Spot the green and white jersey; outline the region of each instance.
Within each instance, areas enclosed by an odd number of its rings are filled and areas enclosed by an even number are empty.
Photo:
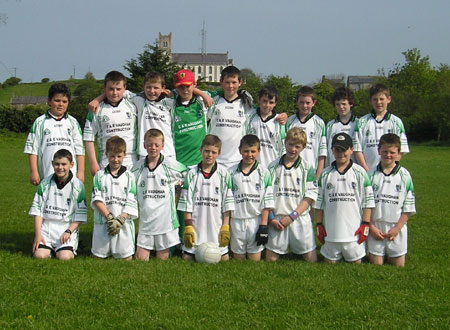
[[[179,223],[176,210],[175,191],[175,185],[182,180],[187,170],[185,166],[174,159],[165,157],[161,155],[157,166],[153,170],[149,170],[147,157],[140,160],[131,171],[136,178],[138,202],[140,210],[139,227],[139,232],[148,235],[157,235],[167,233],[179,227]]]
[[[232,219],[246,219],[256,217],[260,215],[262,210],[267,208],[274,209],[274,203],[271,176],[268,171],[257,162],[256,162],[247,175],[241,171],[241,163],[235,165],[229,169],[232,182],[232,190],[234,198],[235,208],[232,214]]]
[[[82,134],[80,126],[75,118],[66,113],[60,120],[56,118],[48,112],[38,117],[34,122],[29,133],[25,144],[24,153],[27,154],[37,155],[38,159],[38,171],[41,178],[43,179],[54,173],[51,163],[55,152],[61,149],[66,149],[72,153],[74,163],[73,172],[77,174],[77,167],[76,156],[85,154],[82,138]]]
[[[274,201],[275,205],[274,211],[276,216],[284,216],[288,215],[294,210],[295,210],[302,200],[306,198],[311,198],[314,202],[317,198],[318,191],[316,179],[315,170],[311,164],[307,162],[300,156],[299,157],[292,167],[288,168],[284,165],[284,155],[272,162],[269,166],[270,175],[273,186]],[[309,208],[301,215],[308,215],[310,207]]]
[[[298,127],[305,131],[307,138],[307,144],[304,150],[300,154],[303,159],[312,164],[317,168],[318,160],[319,156],[327,156],[326,128],[323,120],[318,116],[312,112],[308,116],[304,122],[300,121],[297,113],[289,117],[286,124],[286,131],[293,127]]]
[[[40,182],[33,200],[29,213],[29,215],[42,217],[45,220],[68,222],[80,222],[85,223],[87,220],[87,209],[84,185],[79,179],[73,176],[72,172],[69,172],[69,176],[67,180],[60,184],[56,182],[57,179],[55,175],[51,175]]]
[[[261,119],[259,109],[254,109],[249,112],[247,124],[247,130],[246,134],[255,134],[260,140],[261,149],[258,160],[262,166],[267,168],[268,165],[277,158],[281,157],[284,152],[284,141],[286,134],[285,125],[282,125],[276,120],[277,114],[274,109],[272,113],[266,120]]]
[[[369,169],[376,167],[380,160],[378,152],[378,146],[381,136],[387,133],[392,133],[398,135],[401,141],[401,153],[408,153],[409,149],[407,139],[405,132],[404,126],[400,118],[388,112],[386,114],[382,119],[378,121],[374,112],[372,112],[360,118],[355,128],[355,133],[353,136],[354,151],[361,151],[363,154],[366,162]]]
[[[86,119],[83,137],[83,141],[95,141],[96,135],[98,139],[97,143],[98,149],[97,158],[101,168],[108,166],[108,160],[105,153],[106,145],[106,141],[113,136],[118,136],[124,139],[126,143],[126,155],[123,162],[124,166],[131,168],[137,159],[136,150],[137,120],[137,116],[136,107],[128,100],[124,98],[116,107],[110,104],[106,101],[101,102],[97,113],[89,112]]]
[[[232,192],[232,182],[228,172],[221,165],[216,163],[212,171],[210,172],[208,177],[205,176],[201,168],[201,163],[190,170],[185,178],[184,184],[178,204],[178,210],[192,213],[192,222],[196,237],[196,245],[206,242],[214,242],[218,243],[218,234],[223,222],[223,213],[227,211],[234,211],[234,198]]]
[[[330,164],[336,160],[332,152],[332,140],[335,135],[339,133],[345,133],[352,137],[353,137],[356,125],[358,120],[356,116],[352,115],[350,122],[344,123],[340,120],[338,115],[335,119],[328,122],[326,126],[327,150],[326,166],[332,165]],[[354,161],[354,157],[352,154],[352,158]]]
[[[350,242],[357,241],[358,237],[354,234],[361,224],[363,208],[375,208],[373,192],[370,179],[367,173],[362,167],[350,160],[348,167],[341,173],[335,168],[335,162],[324,169],[319,179],[319,194],[315,206],[316,209],[320,209],[324,211],[324,223],[327,234],[325,240],[331,242]]]
[[[214,102],[213,106],[208,111],[207,117],[209,121],[208,134],[212,134],[218,136],[222,142],[221,152],[217,160],[220,164],[224,164],[227,168],[240,161],[241,157],[239,150],[240,139],[246,134],[246,122],[248,118],[248,112],[252,109],[245,106],[241,97],[239,96],[231,102],[225,99],[222,94],[218,94],[213,97]]]
[[[172,112],[175,105],[175,100],[171,98],[167,98],[162,95],[157,101],[151,101],[147,99],[144,93],[135,94],[127,91],[124,96],[130,100],[135,105],[137,109],[138,128],[137,145],[138,155],[142,157],[147,156],[147,152],[144,146],[144,135],[149,129],[154,128],[161,130],[164,136],[164,147],[161,153],[168,157],[175,157],[175,151],[172,133],[172,122],[173,116]]]
[[[414,215],[416,212],[414,187],[410,173],[403,167],[398,164],[395,167],[389,175],[384,174],[380,165],[370,172],[369,175],[372,181],[372,185],[374,192],[375,204],[375,208],[372,212],[372,219],[375,221],[382,221],[392,223],[397,223],[402,213],[412,213],[409,215]]]
[[[175,151],[177,161],[178,161],[186,166],[191,166],[199,163],[202,159],[200,151],[200,147],[207,131],[206,116],[205,114],[207,109],[203,101],[200,97],[193,97],[189,103],[183,104],[177,99],[173,113],[172,128]]]
[[[94,205],[95,200],[102,202],[113,216],[117,216],[123,213],[127,213],[130,220],[138,217],[138,211],[136,197],[136,187],[134,175],[123,166],[121,167],[116,176],[112,175],[108,164],[108,166],[97,172],[93,180],[93,188],[91,202],[91,206],[94,211],[94,224],[102,224],[106,223],[106,219],[101,214]]]

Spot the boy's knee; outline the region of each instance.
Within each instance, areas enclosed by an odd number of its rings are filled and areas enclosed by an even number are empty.
[[[40,249],[38,249],[33,255],[34,258],[37,259],[48,259],[50,256],[50,250]]]
[[[270,250],[267,250],[266,248],[266,253],[265,260],[270,262],[277,261],[279,259],[279,255],[276,253]]]
[[[74,259],[74,253],[72,251],[64,250],[56,253],[56,258],[60,260],[66,261],[69,260]]]

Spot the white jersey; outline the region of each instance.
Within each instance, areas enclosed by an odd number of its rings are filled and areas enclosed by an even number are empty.
[[[97,136],[98,153],[97,158],[102,169],[108,165],[108,160],[105,153],[106,147],[106,142],[109,138],[117,135],[126,141],[126,155],[123,162],[124,166],[131,168],[137,159],[136,151],[137,117],[136,108],[131,102],[126,99],[122,99],[122,101],[115,107],[105,101],[100,103],[97,113],[89,112],[86,120],[83,137],[83,141],[95,141],[95,136]]]
[[[332,165],[330,164],[336,160],[332,152],[332,140],[335,135],[339,133],[345,133],[352,137],[353,137],[356,125],[358,120],[356,116],[352,115],[351,119],[347,123],[343,123],[338,117],[328,122],[326,126],[327,149],[327,153],[326,166]],[[355,160],[354,155],[352,155],[352,160]]]
[[[330,166],[324,169],[319,179],[319,195],[314,208],[324,210],[324,223],[327,234],[325,240],[331,242],[350,242],[357,241],[358,237],[354,234],[361,224],[363,208],[375,208],[373,193],[370,178],[364,169],[360,166],[352,161],[350,163],[343,173],[338,172],[334,163]]]
[[[218,243],[218,234],[223,222],[223,212],[234,211],[234,198],[232,192],[232,186],[231,179],[228,172],[221,165],[216,163],[208,178],[206,178],[201,168],[201,164],[197,165],[189,171],[185,179],[178,205],[178,210],[192,213],[192,223],[196,240],[195,244],[198,245],[205,242],[213,242]]]
[[[360,118],[355,128],[355,133],[353,136],[354,151],[361,151],[363,154],[366,162],[369,169],[376,167],[380,160],[380,157],[378,153],[378,146],[381,136],[388,133],[392,133],[397,135],[400,137],[401,145],[401,153],[408,153],[409,149],[404,127],[401,119],[390,113],[388,111],[382,120],[376,120],[375,113],[373,112]]]
[[[377,221],[382,221],[392,223],[397,223],[402,213],[410,213],[410,215],[416,214],[414,188],[410,173],[403,167],[398,164],[396,166],[389,175],[385,175],[379,165],[372,171],[369,174],[372,181],[372,185],[374,192],[375,208],[372,212],[372,220]]]
[[[94,205],[95,200],[102,202],[113,216],[117,216],[123,213],[128,213],[128,219],[135,219],[138,215],[138,211],[136,197],[136,188],[135,179],[131,172],[126,169],[123,165],[116,176],[112,175],[108,166],[97,172],[93,180],[93,189],[91,201],[91,206],[94,210],[94,224],[102,224],[106,223],[106,220]]]
[[[138,202],[140,210],[139,233],[147,235],[156,235],[168,233],[179,227],[179,223],[176,210],[175,193],[175,185],[182,180],[187,170],[185,166],[174,159],[165,157],[162,154],[157,165],[152,171],[148,167],[148,161],[147,157],[139,161],[132,170],[136,179]]]
[[[54,171],[51,163],[55,152],[61,149],[66,149],[72,153],[74,163],[73,172],[77,174],[77,168],[76,155],[85,155],[82,138],[82,134],[80,126],[76,119],[66,113],[61,119],[57,119],[48,112],[40,116],[35,120],[29,133],[25,145],[24,153],[27,154],[37,155],[38,159],[38,170],[41,180],[51,175]]]
[[[286,124],[286,131],[293,127],[298,127],[305,131],[307,138],[307,144],[305,148],[301,153],[301,157],[311,164],[317,169],[318,160],[319,156],[327,156],[326,133],[326,129],[324,121],[318,116],[312,112],[308,116],[304,122],[301,122],[297,114],[295,114],[289,117]]]
[[[270,209],[274,208],[273,192],[271,179],[268,171],[257,162],[256,162],[247,175],[241,171],[241,163],[238,164],[230,168],[229,172],[231,176],[232,184],[232,190],[234,198],[235,208],[232,214],[232,219],[247,219],[256,217],[260,215],[263,209]]]
[[[251,110],[245,106],[240,96],[231,102],[227,101],[222,95],[216,95],[214,98],[214,105],[208,110],[207,117],[209,121],[207,133],[215,135],[221,139],[222,143],[221,153],[217,160],[218,163],[223,164],[227,167],[230,165],[237,163],[241,160],[241,156],[239,152],[239,146],[241,138],[246,134],[246,123],[248,116],[247,112]]]
[[[279,218],[288,215],[297,208],[301,201],[306,198],[311,198],[314,202],[317,198],[318,191],[316,179],[315,169],[300,156],[293,166],[289,168],[285,166],[283,161],[284,155],[274,161],[269,166],[269,170],[273,187],[274,200],[275,204],[274,213]],[[309,217],[309,207],[302,215]]]
[[[137,148],[138,154],[141,158],[147,156],[147,152],[144,146],[144,135],[149,129],[154,128],[161,130],[164,136],[164,147],[161,153],[167,157],[175,157],[175,151],[172,133],[172,125],[173,109],[175,105],[175,99],[162,97],[156,101],[151,101],[147,99],[144,93],[135,94],[127,91],[124,96],[130,99],[130,101],[137,107],[138,132],[137,139]]]
[[[260,140],[260,144],[261,150],[258,159],[259,162],[262,166],[267,168],[269,164],[277,158],[282,156],[284,152],[284,141],[286,134],[285,125],[282,125],[276,120],[277,114],[274,109],[271,115],[265,120],[261,119],[259,108],[249,112],[247,124],[247,134],[255,134]]]
[[[55,180],[56,176],[52,175],[42,180],[38,187],[29,212],[29,215],[42,217],[44,220],[48,220],[66,222],[78,222],[85,223],[87,220],[87,210],[85,192],[83,183],[69,171],[69,177],[63,184],[58,184]]]

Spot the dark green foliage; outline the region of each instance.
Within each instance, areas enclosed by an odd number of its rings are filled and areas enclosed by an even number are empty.
[[[92,76],[92,78],[86,79],[81,82],[74,91],[72,100],[69,104],[68,110],[69,114],[76,118],[82,128],[84,125],[88,111],[88,103],[98,96],[103,93],[103,85],[101,82],[97,82]]]
[[[46,107],[38,106],[27,106],[23,109],[19,110],[7,105],[0,105],[0,129],[6,129],[13,132],[20,133],[28,132],[30,129],[35,119],[46,111]]]
[[[20,83],[21,79],[16,77],[11,77],[7,79],[6,79],[4,83],[3,84],[4,89],[6,87],[18,85]]]
[[[46,83],[50,81],[50,79],[48,78],[42,78],[41,83]]]

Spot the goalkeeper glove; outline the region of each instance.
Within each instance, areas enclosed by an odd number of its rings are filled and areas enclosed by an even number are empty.
[[[219,236],[219,246],[221,247],[225,247],[229,244],[230,240],[230,234],[229,225],[222,225],[220,229]]]
[[[256,241],[258,246],[267,244],[268,240],[268,226],[266,225],[260,225],[256,234]]]
[[[185,247],[190,248],[191,248],[194,246],[195,240],[195,234],[192,226],[186,226],[185,229],[183,237]]]
[[[322,223],[318,223],[317,226],[317,233],[319,242],[323,245],[324,245],[325,241],[324,239],[327,235],[324,225]]]
[[[358,244],[360,244],[364,242],[367,238],[369,234],[370,224],[369,222],[362,222],[360,226],[355,233],[355,237],[357,235],[359,235]]]
[[[113,236],[119,234],[120,230],[123,226],[126,220],[127,219],[120,215],[116,217],[113,220],[108,223],[108,231],[109,235]]]

